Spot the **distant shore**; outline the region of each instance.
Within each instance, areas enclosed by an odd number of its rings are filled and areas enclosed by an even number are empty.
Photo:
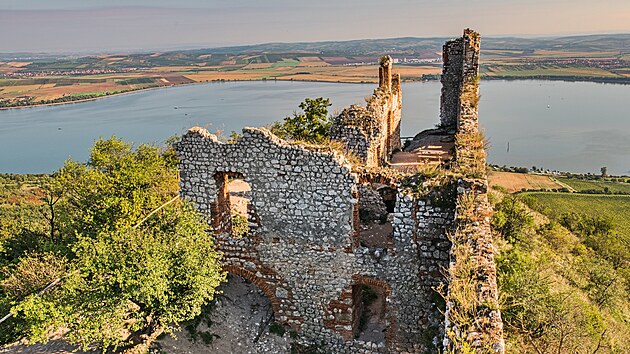
[[[41,107],[63,105],[81,103],[134,93],[145,91],[161,89],[178,86],[214,83],[232,82],[271,81],[285,81],[325,83],[361,84],[376,83],[376,81],[363,81],[359,82],[346,79],[334,80],[329,80],[297,79],[293,78],[289,79],[274,78],[272,79],[220,79],[216,80],[177,84],[136,89],[94,97],[61,102],[47,103],[37,103],[29,105],[5,107],[0,107],[0,111],[6,110]],[[534,81],[532,80],[547,81],[582,82],[589,82],[609,84],[630,85],[630,77],[626,78],[570,77],[540,76],[525,77],[503,76],[482,76],[481,80],[506,81]],[[439,77],[430,79],[414,80],[403,80],[403,83],[439,81]]]
[[[352,84],[359,84],[376,83],[376,81],[370,82],[365,81],[361,82],[341,80],[312,80],[303,79],[305,80],[287,79],[228,79],[224,80],[200,81],[190,83],[176,84],[165,86],[160,86],[136,89],[128,90],[127,91],[110,94],[105,94],[101,96],[74,100],[62,102],[46,103],[38,103],[27,105],[4,107],[0,107],[0,111],[7,110],[33,108],[40,107],[64,105],[70,104],[81,103],[134,93],[145,91],[169,88],[171,87],[192,85],[213,83],[236,82],[251,82],[256,81],[260,82],[269,81],[284,81],[288,82],[292,81],[299,82],[337,83]],[[410,80],[404,82],[420,82],[418,81]]]

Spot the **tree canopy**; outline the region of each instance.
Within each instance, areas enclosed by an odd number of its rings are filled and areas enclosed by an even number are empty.
[[[183,321],[191,319],[200,313],[202,306],[214,297],[216,287],[225,279],[207,222],[192,206],[177,199],[178,181],[177,160],[172,150],[143,145],[134,150],[131,145],[115,138],[96,142],[87,164],[69,161],[54,175],[47,198],[59,201],[48,204],[47,217],[54,232],[33,236],[43,239],[33,247],[12,246],[10,241],[2,247],[13,252],[9,255],[6,251],[2,254],[5,264],[0,291],[1,308],[10,307],[14,317],[0,326],[6,337],[0,338],[5,341],[26,337],[33,341],[46,341],[52,332],[60,328],[69,330],[65,337],[85,348],[92,346],[107,348],[127,345],[129,340],[140,333],[173,328]],[[58,278],[62,280],[43,295],[37,294],[43,287]]]
[[[275,135],[285,139],[298,140],[316,143],[327,140],[330,136],[330,129],[332,124],[332,120],[328,115],[328,107],[331,106],[330,99],[326,99],[321,97],[314,99],[306,98],[299,106],[303,113],[294,112],[292,116],[288,116],[284,118],[283,122],[277,122],[272,125],[271,130]]]

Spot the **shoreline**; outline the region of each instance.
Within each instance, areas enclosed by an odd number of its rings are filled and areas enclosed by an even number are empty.
[[[80,103],[88,102],[106,98],[129,94],[139,92],[152,90],[165,88],[168,86],[159,86],[155,87],[131,90],[128,91],[105,95],[97,97],[81,99],[63,102],[45,103],[29,105],[22,106],[4,107],[0,107],[0,111],[6,110],[19,109],[26,109],[31,108],[52,106],[65,105]]]
[[[63,102],[46,103],[20,106],[6,107],[0,107],[0,111],[18,109],[23,109],[74,104],[87,102],[140,92],[167,88],[200,84],[235,82],[248,82],[253,81],[262,82],[273,81],[327,83],[360,84],[369,84],[376,81],[363,81],[359,82],[353,81],[338,80],[288,79],[274,78],[272,79],[236,79],[224,80],[220,79],[208,81],[199,81],[195,82],[152,87],[137,89],[90,98],[81,99]],[[619,80],[621,82],[610,82],[615,80],[607,80],[607,78],[596,78],[578,77],[574,78],[564,77],[551,77],[547,76],[533,77],[489,76],[482,76],[481,81],[552,81],[575,82],[590,82],[602,84],[607,84],[630,85],[630,78],[627,80]],[[403,80],[402,83],[426,82],[439,81],[439,79],[421,80]]]
[[[296,80],[268,79],[265,80],[261,79],[238,79],[236,80],[223,80],[201,81],[191,82],[183,84],[179,84],[164,86],[160,86],[150,87],[122,92],[114,93],[97,97],[87,98],[77,100],[62,102],[44,103],[40,103],[23,106],[4,107],[0,107],[0,111],[7,111],[13,109],[44,107],[56,106],[94,101],[111,97],[119,96],[139,92],[162,89],[173,87],[193,85],[217,83],[234,82],[263,81],[281,81],[314,82],[318,82],[336,84],[364,84],[375,83],[370,81],[359,82],[345,81],[339,80],[335,81],[323,80]]]

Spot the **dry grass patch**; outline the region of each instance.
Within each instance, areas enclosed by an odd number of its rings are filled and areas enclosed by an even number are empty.
[[[300,62],[297,67],[315,67],[327,66],[331,65],[327,63],[320,58],[318,57],[301,57],[299,58]]]
[[[488,178],[490,186],[499,186],[505,188],[510,193],[518,192],[523,190],[556,189],[563,188],[563,186],[559,184],[548,176],[531,174],[525,174],[508,172],[490,171],[488,174]]]

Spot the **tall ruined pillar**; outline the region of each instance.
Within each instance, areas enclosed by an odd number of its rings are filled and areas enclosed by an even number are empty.
[[[380,58],[379,77],[379,87],[391,88],[392,76],[392,58],[389,56],[384,56]]]
[[[400,129],[402,106],[402,102],[401,79],[400,74],[393,74],[392,77],[391,83],[392,103],[388,123],[388,137],[389,141],[387,154],[391,156],[394,151],[402,149]]]
[[[473,132],[477,130],[478,111],[477,106],[479,98],[479,69],[480,37],[478,33],[466,28],[462,37],[446,42],[443,48],[443,70],[441,80],[442,86],[440,112],[440,123],[442,127],[459,131]]]

